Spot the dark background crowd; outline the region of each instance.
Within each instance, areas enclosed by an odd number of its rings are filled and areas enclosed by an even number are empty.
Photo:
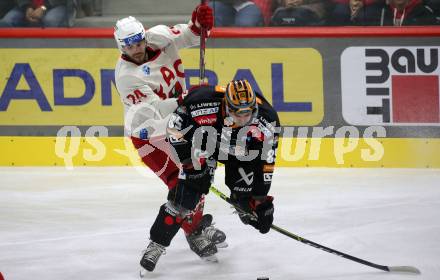
[[[440,0],[254,0],[250,1],[242,0],[217,0],[208,2],[214,10],[216,27],[247,27],[270,26],[386,26],[435,25],[440,24]],[[116,19],[132,12],[120,10],[120,15],[116,12],[112,12],[108,15],[102,13],[106,6],[112,6],[112,0],[0,0],[0,27],[68,27],[79,26],[83,27],[112,26]],[[172,20],[167,21],[167,15],[154,15],[154,9],[147,3],[145,18],[153,20],[157,18],[158,23],[173,24]],[[199,1],[189,0],[187,4],[189,10],[193,8]],[[133,6],[140,5],[149,1],[131,1]],[[147,22],[147,27],[155,24]],[[161,18],[165,18],[165,22],[160,22]],[[173,18],[172,11],[168,17]],[[159,1],[166,5],[166,1]],[[127,1],[118,1],[124,2],[128,5]],[[182,10],[181,6],[177,7]]]
[[[218,0],[209,4],[215,9],[215,26],[357,26],[395,26],[418,25],[435,25],[440,23],[440,0],[255,0],[251,1],[237,0]]]

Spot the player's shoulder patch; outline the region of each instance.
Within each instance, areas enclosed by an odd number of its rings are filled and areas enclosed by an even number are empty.
[[[187,112],[187,110],[185,106],[179,106],[176,110],[177,113],[180,114],[186,114]]]

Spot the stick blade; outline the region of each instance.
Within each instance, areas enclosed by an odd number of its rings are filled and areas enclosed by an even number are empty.
[[[390,266],[388,267],[390,272],[405,273],[421,274],[420,270],[415,267],[409,266]]]

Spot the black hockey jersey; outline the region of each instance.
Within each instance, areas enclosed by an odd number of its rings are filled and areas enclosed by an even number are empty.
[[[226,115],[224,98],[225,88],[218,86],[201,86],[190,91],[182,104],[171,117],[168,126],[168,140],[175,150],[180,162],[184,164],[191,163],[200,158],[209,158],[214,159],[225,164],[227,174],[229,169],[245,170],[239,174],[253,174],[253,178],[249,177],[245,182],[253,182],[247,186],[237,187],[236,176],[227,176],[226,183],[229,187],[244,188],[249,187],[254,189],[254,196],[266,195],[270,187],[274,167],[280,129],[280,123],[277,113],[261,94],[256,92],[258,109],[247,126],[243,127],[234,127],[232,120]],[[260,186],[255,188],[255,184]]]

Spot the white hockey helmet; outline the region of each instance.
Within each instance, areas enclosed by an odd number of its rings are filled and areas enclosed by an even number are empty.
[[[119,49],[122,53],[124,52],[122,48],[127,45],[131,45],[132,44],[137,43],[145,39],[145,30],[143,26],[140,21],[138,21],[134,16],[130,16],[125,18],[118,20],[114,28],[114,37],[117,43]]]

